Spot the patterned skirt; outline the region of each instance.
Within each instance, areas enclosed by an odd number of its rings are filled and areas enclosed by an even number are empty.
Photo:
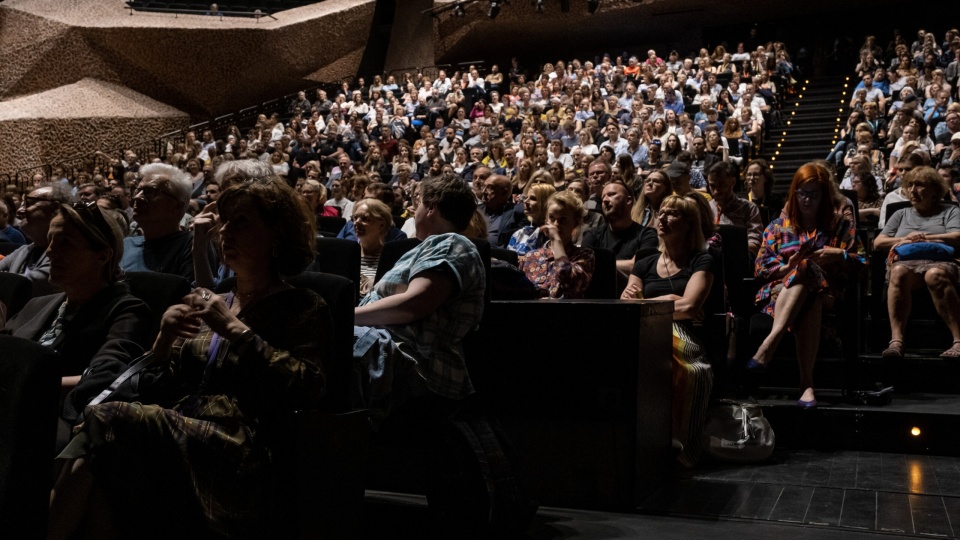
[[[241,416],[234,400],[226,396],[205,396],[186,399],[172,408],[137,403],[109,402],[87,408],[84,423],[78,426],[78,433],[57,459],[72,459],[87,456],[123,533],[139,535],[151,530],[159,535],[254,537],[263,524],[268,500],[268,454],[255,440],[253,431]]]
[[[703,347],[686,324],[673,322],[673,386],[672,429],[673,437],[679,441],[683,449],[677,460],[685,467],[694,467],[699,460],[702,452],[702,435],[705,422],[709,398],[712,390],[713,380],[712,370],[705,356]]]

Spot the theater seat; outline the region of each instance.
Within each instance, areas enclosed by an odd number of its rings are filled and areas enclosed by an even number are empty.
[[[43,538],[46,534],[52,468],[59,411],[60,381],[60,364],[58,355],[51,349],[21,338],[0,335],[0,444],[0,529],[7,538]]]
[[[0,272],[0,299],[7,307],[7,315],[8,319],[20,311],[23,307],[32,297],[32,282],[27,278],[19,274],[4,272]]]
[[[382,277],[391,269],[402,256],[419,244],[420,240],[416,238],[408,238],[385,243],[381,253],[375,278],[375,282],[379,282]]]
[[[595,270],[590,284],[585,293],[585,298],[590,299],[615,299],[619,298],[619,292],[617,286],[617,281],[616,258],[614,252],[610,250],[602,248],[592,248],[595,255]]]
[[[152,315],[150,336],[159,333],[160,323],[164,313],[170,306],[181,303],[182,298],[188,294],[192,288],[190,283],[181,276],[156,272],[127,272],[124,276],[124,280],[130,288],[131,294],[145,302],[150,309]]]
[[[346,224],[346,219],[341,217],[325,216],[317,216],[317,229],[324,237],[335,237]]]
[[[311,272],[317,272],[341,276],[351,281],[356,289],[354,305],[359,300],[360,278],[360,266],[361,250],[358,242],[344,239],[334,238],[318,237],[316,242],[317,256],[313,264],[307,269]]]

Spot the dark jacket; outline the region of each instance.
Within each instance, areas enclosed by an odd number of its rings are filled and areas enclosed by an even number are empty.
[[[97,376],[74,389],[67,397],[64,410],[65,418],[68,412],[81,411],[87,402],[108,386],[126,368],[129,361],[139,356],[149,347],[151,336],[147,335],[150,328],[151,315],[146,303],[128,293],[127,285],[117,284],[105,289],[77,310],[65,313],[62,332],[50,346],[61,354],[63,365],[62,376],[80,375],[89,367]],[[20,312],[9,321],[1,332],[37,342],[51,326],[66,298],[65,292],[31,299]]]

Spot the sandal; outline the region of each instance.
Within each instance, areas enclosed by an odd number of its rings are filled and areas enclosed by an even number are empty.
[[[884,359],[903,359],[903,352],[904,344],[902,339],[894,339],[889,342],[888,347],[881,354]],[[960,349],[956,352],[960,357]]]
[[[960,358],[960,340],[954,340],[952,344],[951,348],[943,352],[940,357],[944,359],[956,359]]]

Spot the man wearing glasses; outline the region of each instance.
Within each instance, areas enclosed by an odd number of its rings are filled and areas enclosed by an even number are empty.
[[[144,235],[125,238],[123,257],[120,264],[124,272],[149,271],[180,275],[193,282],[195,278],[193,255],[193,232],[181,229],[180,223],[189,203],[193,186],[188,174],[172,166],[164,164],[150,164],[140,168],[140,182],[134,192],[133,206],[134,216]],[[205,243],[212,269],[217,267],[215,252],[209,243]]]
[[[68,184],[56,182],[40,184],[24,197],[20,207],[16,212],[17,218],[21,220],[21,232],[32,242],[17,249],[0,261],[0,271],[15,273],[25,276],[33,282],[33,296],[41,296],[58,292],[60,290],[49,283],[49,275],[50,261],[46,254],[48,243],[48,232],[51,221],[56,215],[61,204],[68,204],[72,202],[71,188]]]

